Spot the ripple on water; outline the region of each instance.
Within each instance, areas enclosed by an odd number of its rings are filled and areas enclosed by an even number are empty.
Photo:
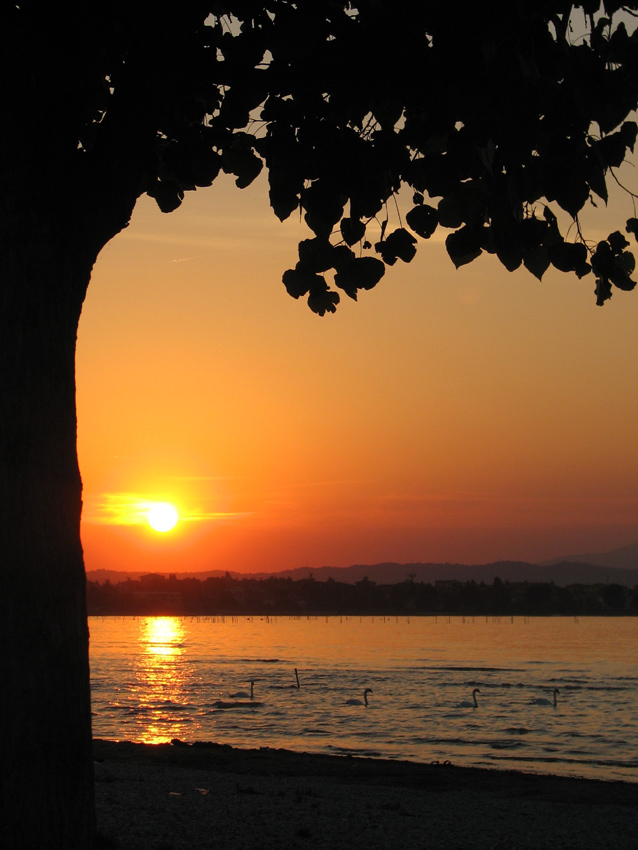
[[[533,768],[610,779],[635,779],[638,759],[638,628],[629,619],[573,623],[569,618],[510,623],[445,624],[445,640],[431,617],[383,624],[383,641],[373,639],[381,621],[357,617],[347,622],[282,618],[266,620],[179,620],[179,655],[152,655],[145,650],[138,620],[103,618],[91,622],[94,728],[96,736],[140,740],[158,723],[170,740],[183,726],[194,739],[214,740],[241,746],[292,746],[317,752],[372,753],[427,762],[452,756],[456,764],[518,764]],[[259,677],[263,708],[216,709],[216,702],[243,682]],[[554,684],[562,690],[557,708],[536,709],[527,703],[532,696],[545,695]],[[374,692],[369,710],[345,710],[342,702],[369,686]],[[453,708],[475,686],[482,690],[478,710]],[[296,688],[294,668],[298,667],[302,688]]]

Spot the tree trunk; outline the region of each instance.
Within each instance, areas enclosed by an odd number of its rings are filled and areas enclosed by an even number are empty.
[[[192,94],[190,45],[200,45],[197,27],[208,13],[205,4],[172,4],[170,14],[155,15],[150,4],[117,4],[106,14],[101,5],[74,1],[54,4],[14,3],[0,7],[4,38],[0,59],[4,83],[0,88],[0,110],[6,130],[0,138],[0,477],[0,682],[3,689],[0,713],[0,847],[5,850],[90,850],[95,831],[85,574],[80,537],[82,492],[76,449],[75,356],[77,326],[93,263],[103,245],[127,225],[137,197],[156,176],[158,128],[183,112]]]
[[[25,215],[19,225],[4,210],[0,222],[0,554],[2,581],[0,597],[0,680],[2,687],[1,801],[0,845],[11,850],[89,850],[95,833],[88,646],[83,558],[80,538],[81,484],[76,451],[75,350],[78,321],[95,254],[71,239],[63,224],[51,214]]]

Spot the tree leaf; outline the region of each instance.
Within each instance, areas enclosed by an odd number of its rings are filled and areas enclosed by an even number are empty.
[[[539,246],[525,254],[523,261],[525,266],[538,280],[542,280],[543,275],[550,265],[547,247],[543,246]]]
[[[624,139],[626,147],[633,153],[636,140],[638,136],[638,125],[633,121],[625,121],[621,127],[620,131]]]
[[[477,224],[483,221],[484,213],[484,199],[480,191],[471,183],[463,183],[457,190],[446,196],[440,201],[437,210],[439,223],[446,227],[458,228],[463,224]]]
[[[325,271],[333,267],[334,263],[333,257],[334,247],[327,239],[318,238],[304,240],[299,243],[299,255],[300,261],[299,266],[306,271],[315,273]]]
[[[522,254],[515,245],[507,248],[499,247],[496,252],[498,258],[502,265],[510,272],[512,272],[519,268],[523,260]]]
[[[355,259],[355,255],[351,249],[344,245],[338,245],[333,247],[331,256],[332,258],[332,267],[338,271],[350,265]]]
[[[449,235],[446,239],[446,248],[449,255],[456,267],[458,268],[476,259],[483,252],[480,246],[481,238],[480,232],[466,225],[465,226]]]
[[[604,279],[625,291],[630,291],[634,289],[636,284],[630,277],[635,268],[635,259],[632,253],[623,250],[629,244],[619,231],[614,231],[606,240],[599,242],[592,257],[592,266],[598,278]]]
[[[341,220],[340,224],[340,228],[342,236],[347,245],[353,245],[359,242],[364,237],[366,230],[365,224],[361,220],[346,217]]]
[[[625,248],[629,246],[629,243],[623,235],[619,231],[615,231],[609,235],[607,240],[609,243],[614,254],[620,254]]]
[[[574,218],[576,217],[588,199],[590,189],[584,177],[579,173],[573,173],[565,172],[563,177],[556,189],[555,197],[559,205]]]
[[[458,179],[451,158],[439,153],[413,159],[405,170],[404,177],[407,183],[419,192],[426,192],[432,197],[445,196],[451,193],[457,187]]]
[[[320,287],[322,283],[326,286],[325,279],[319,275],[305,270],[298,265],[295,269],[290,269],[284,272],[282,279],[288,293],[295,299],[307,294],[313,287]]]
[[[620,166],[625,159],[626,149],[626,139],[622,132],[618,131],[604,137],[596,142],[596,151],[602,163],[605,168],[616,168]]]
[[[615,262],[613,271],[610,275],[610,279],[613,284],[624,291],[630,291],[634,289],[636,284],[630,276],[635,269],[635,259],[632,253],[625,251],[615,256]],[[611,242],[611,235],[608,240]]]
[[[438,225],[438,214],[436,208],[425,204],[421,203],[409,211],[406,215],[406,222],[413,231],[423,238],[428,239],[433,235]]]
[[[371,290],[385,274],[385,266],[383,262],[373,257],[361,257],[356,259],[338,271],[335,277],[335,284],[343,290],[352,298],[356,300],[356,293],[358,289]]]
[[[591,265],[597,277],[609,279],[614,272],[615,266],[615,258],[608,241],[604,240],[598,243],[591,259]]]
[[[596,278],[595,295],[596,293],[597,298],[596,302],[597,306],[603,306],[606,300],[610,299],[612,296],[611,285],[609,279],[603,276]]]
[[[170,213],[180,206],[184,197],[184,192],[176,183],[171,180],[156,180],[154,184],[147,190],[148,195],[155,199],[160,210],[164,213]]]
[[[631,291],[635,288],[636,284],[625,270],[618,264],[617,265],[613,273],[610,277],[611,282],[618,288],[624,291]]]
[[[375,247],[378,253],[380,253],[384,262],[388,265],[393,265],[398,258],[407,263],[411,261],[416,253],[416,241],[415,237],[403,228],[397,228],[384,240],[377,243]]]
[[[222,156],[223,169],[225,173],[231,173],[236,176],[236,184],[238,188],[245,188],[251,184],[261,171],[263,166],[262,160],[254,154],[251,150],[238,147],[232,147],[223,151]]]
[[[317,236],[328,238],[335,224],[341,219],[347,198],[336,186],[317,181],[301,193],[301,203],[305,211],[304,220]]]
[[[282,221],[286,220],[294,210],[298,208],[300,202],[299,195],[289,181],[278,181],[272,170],[269,176],[270,183],[269,192],[269,198],[270,204],[276,216]]]
[[[592,191],[606,203],[608,202],[608,192],[606,184],[605,169],[596,156],[590,155],[588,158],[588,165],[586,179]]]
[[[548,254],[551,264],[559,270],[566,273],[574,271],[578,272],[581,271],[585,274],[590,270],[587,260],[587,248],[581,243],[573,243],[562,241],[548,247]]]
[[[308,305],[312,311],[323,317],[327,311],[331,313],[336,312],[336,306],[340,300],[338,293],[329,290],[326,285],[325,289],[312,290],[308,297]]]

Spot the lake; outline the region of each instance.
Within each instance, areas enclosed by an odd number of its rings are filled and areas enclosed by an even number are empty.
[[[356,617],[89,617],[94,737],[150,742],[207,740],[242,747],[281,747],[301,751],[364,756],[524,770],[638,782],[638,618]],[[367,687],[369,706],[346,704],[348,699],[362,699]],[[472,691],[479,688],[478,707],[473,707]],[[560,689],[554,706],[553,689]],[[550,705],[531,702],[545,698]]]

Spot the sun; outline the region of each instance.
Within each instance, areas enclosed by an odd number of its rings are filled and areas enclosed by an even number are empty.
[[[169,503],[161,502],[163,503],[155,503],[149,508],[147,516],[148,523],[154,530],[162,533],[170,531],[176,524],[178,520],[178,515],[177,511],[173,505]]]

